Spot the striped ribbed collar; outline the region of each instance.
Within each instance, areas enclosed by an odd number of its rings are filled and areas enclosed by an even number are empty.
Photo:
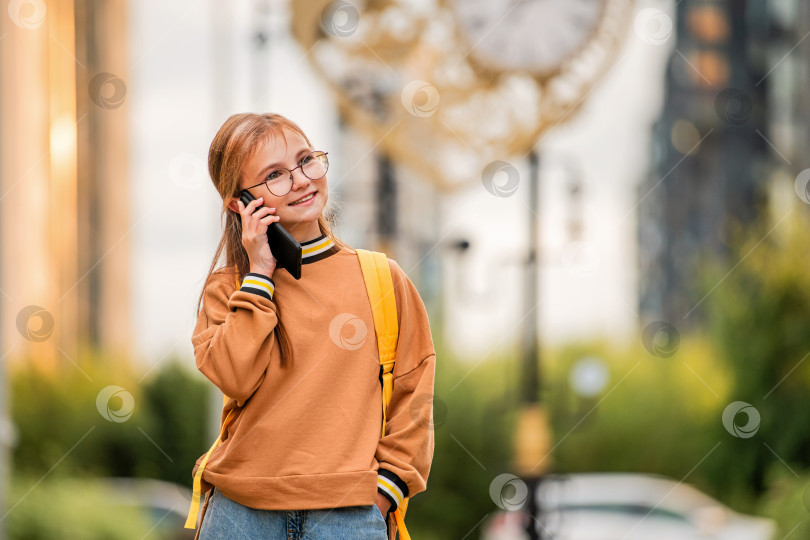
[[[340,251],[339,247],[336,245],[332,239],[324,234],[312,240],[301,243],[302,249],[302,264],[314,263]]]

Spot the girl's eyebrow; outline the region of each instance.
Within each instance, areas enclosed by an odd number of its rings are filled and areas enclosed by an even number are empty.
[[[282,165],[280,162],[275,164],[269,165],[262,169],[256,177],[261,177],[264,173],[273,168],[277,167],[281,167]],[[296,159],[300,157],[303,154],[312,151],[308,148],[304,147],[298,151],[296,155]]]

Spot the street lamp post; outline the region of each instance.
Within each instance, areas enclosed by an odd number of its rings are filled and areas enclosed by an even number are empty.
[[[521,407],[516,428],[515,453],[515,466],[519,475],[527,483],[528,493],[525,508],[530,517],[527,528],[530,540],[538,540],[540,536],[534,523],[540,509],[537,497],[537,488],[544,474],[550,466],[550,443],[551,437],[548,417],[540,396],[541,380],[537,309],[539,304],[538,270],[539,218],[539,154],[534,148],[529,155],[529,181],[528,252],[525,267],[525,286],[524,305],[526,313],[522,344],[522,356]]]

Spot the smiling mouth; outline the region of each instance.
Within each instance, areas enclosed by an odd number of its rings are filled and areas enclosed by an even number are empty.
[[[317,192],[313,192],[301,198],[294,202],[289,204],[291,206],[296,205],[300,203],[309,201],[310,199],[314,197]]]

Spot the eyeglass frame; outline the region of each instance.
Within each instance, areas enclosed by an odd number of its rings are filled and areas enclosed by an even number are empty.
[[[329,152],[318,151],[314,150],[303,157],[297,162],[297,166],[293,169],[289,169],[285,167],[280,167],[271,171],[271,173],[282,169],[289,171],[290,187],[288,191],[282,195],[277,195],[271,191],[268,184],[267,186],[267,178],[258,184],[243,189],[251,189],[259,186],[263,184],[267,187],[268,191],[275,196],[282,197],[288,194],[292,189],[294,183],[293,172],[297,169],[301,168],[303,175],[311,180],[317,180],[324,177],[326,174],[326,170],[320,178],[309,178],[303,170],[303,160],[312,155],[320,152],[321,155],[326,156]],[[328,169],[328,157],[327,159],[327,171]]]

